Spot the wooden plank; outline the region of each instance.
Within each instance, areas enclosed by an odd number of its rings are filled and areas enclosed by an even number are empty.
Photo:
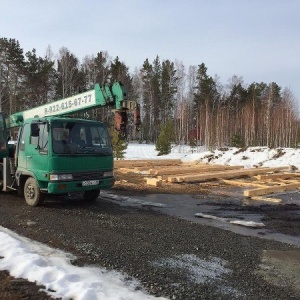
[[[248,187],[252,186],[261,188],[266,187],[268,186],[264,185],[258,183],[242,181],[232,180],[227,180],[223,179],[222,181],[227,184],[237,186],[244,186]]]
[[[169,182],[175,183],[179,183],[184,182],[183,178],[181,177],[168,177],[167,180]]]
[[[257,196],[262,195],[270,194],[274,193],[283,192],[289,190],[294,190],[300,187],[300,181],[299,183],[295,183],[277,186],[274,186],[265,188],[261,188],[257,189],[249,190],[244,191],[244,196],[249,197]]]
[[[282,202],[282,199],[277,198],[273,198],[258,196],[254,196],[250,198],[252,199],[251,200],[261,201],[265,201],[269,202],[278,203]]]
[[[206,173],[208,174],[192,175],[180,176],[180,180],[176,180],[177,177],[173,177],[169,176],[168,179],[169,182],[198,182],[210,180],[215,179],[235,178],[245,176],[252,176],[265,173],[272,172],[280,171],[289,168],[287,167],[278,167],[276,168],[260,168],[246,169],[230,171],[218,172]]]
[[[196,165],[187,167],[181,166],[167,168],[153,169],[149,169],[149,174],[157,176],[158,175],[163,175],[182,174],[193,173],[195,174],[204,172],[215,171],[231,170],[240,169],[243,167],[241,166],[231,166],[213,165],[210,166],[208,165],[199,166]]]
[[[135,172],[134,168],[120,168],[117,170],[123,173],[126,173]]]
[[[115,160],[114,163],[115,168],[128,167],[128,166],[133,167],[153,166],[157,166],[166,165],[164,166],[173,165],[177,165],[181,164],[181,160],[179,159],[159,159],[155,160]]]
[[[146,180],[147,185],[149,185],[158,187],[162,186],[162,181],[156,178],[145,178]]]
[[[300,182],[298,178],[298,180],[294,179],[296,180],[284,180],[288,183],[295,183]]]
[[[125,173],[130,173],[130,172],[134,173],[138,173],[149,174],[149,167],[123,167],[119,168],[115,168],[120,172]]]
[[[267,180],[282,179],[286,179],[293,178],[299,176],[300,176],[299,172],[298,174],[294,173],[286,173],[284,174],[276,174],[260,175],[256,176],[258,180]]]

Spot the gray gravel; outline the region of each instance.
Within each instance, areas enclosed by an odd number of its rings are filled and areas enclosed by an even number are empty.
[[[129,280],[133,278],[138,279],[141,284],[140,288],[153,295],[174,299],[190,300],[209,299],[300,299],[300,292],[288,286],[282,286],[265,281],[264,276],[259,272],[262,254],[264,250],[292,250],[300,252],[299,248],[273,241],[239,235],[234,233],[161,214],[154,211],[149,207],[140,208],[134,207],[123,207],[106,199],[99,198],[95,203],[89,204],[75,200],[69,201],[53,200],[46,202],[43,207],[31,208],[15,195],[2,193],[0,205],[0,224],[22,235],[72,253],[78,258],[72,264],[81,265],[91,265],[113,269],[126,273]]]

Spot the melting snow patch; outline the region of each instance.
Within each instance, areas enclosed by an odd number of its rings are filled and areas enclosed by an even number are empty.
[[[200,213],[196,213],[195,216],[198,217],[204,218],[217,220],[221,221],[225,221],[226,223],[227,219],[225,218],[223,218],[211,215]]]
[[[231,220],[227,218],[223,218],[211,215],[201,213],[197,213],[196,212],[195,217],[199,217],[204,218],[216,220],[225,222],[229,222],[230,224],[234,224],[243,226],[256,228],[260,227],[264,227],[266,225],[262,224],[264,223],[251,221],[235,220]]]
[[[166,205],[161,203],[157,203],[153,202],[145,201],[138,199],[134,199],[129,197],[125,197],[116,195],[106,192],[101,192],[101,196],[105,198],[106,198],[122,202],[125,202],[129,204],[139,205],[146,206],[162,207],[166,207]]]
[[[125,196],[121,196],[109,193],[110,192],[101,191],[101,197],[110,199],[115,200],[122,202],[124,202],[128,200],[129,199],[131,198]]]
[[[235,220],[231,220],[230,222],[231,224],[235,224],[244,226],[249,227],[264,227],[265,225],[263,223],[259,222],[249,221]]]
[[[209,260],[204,260],[199,258],[195,255],[191,254],[186,254],[178,256],[172,258],[152,263],[156,266],[165,267],[175,269],[183,269],[187,273],[190,280],[198,284],[201,283],[209,282],[213,280],[219,280],[223,274],[227,274],[231,272],[231,270],[224,267],[227,263],[226,261],[216,257],[213,257]]]

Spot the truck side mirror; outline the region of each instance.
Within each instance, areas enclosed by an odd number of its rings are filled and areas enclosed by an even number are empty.
[[[39,133],[40,129],[39,128],[38,123],[31,123],[31,136],[34,137],[39,137]]]
[[[1,159],[8,156],[8,150],[7,139],[7,135],[5,123],[5,118],[3,113],[1,111],[0,114],[0,159]]]

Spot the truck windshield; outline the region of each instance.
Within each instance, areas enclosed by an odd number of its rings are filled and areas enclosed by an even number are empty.
[[[105,125],[100,123],[96,123],[72,121],[62,121],[56,120],[52,122],[52,131],[53,151],[58,154],[77,154],[98,155],[105,156],[112,155],[112,147],[111,142],[108,131]]]

